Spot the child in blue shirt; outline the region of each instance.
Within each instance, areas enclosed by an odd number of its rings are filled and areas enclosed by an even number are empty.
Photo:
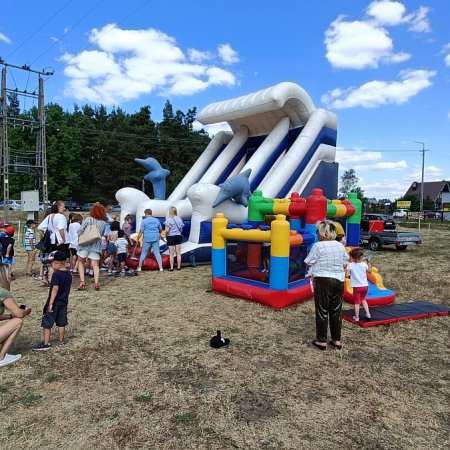
[[[56,324],[59,331],[59,345],[65,345],[65,328],[68,323],[67,313],[69,297],[72,281],[72,274],[66,269],[66,253],[59,250],[56,250],[49,255],[48,259],[54,272],[50,284],[49,294],[46,303],[44,307],[41,325],[43,329],[43,333],[44,341],[33,346],[32,349],[38,351],[48,350],[52,348],[50,341],[52,326]]]

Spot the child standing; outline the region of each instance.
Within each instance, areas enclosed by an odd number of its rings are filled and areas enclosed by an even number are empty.
[[[119,230],[118,233],[118,238],[115,242],[117,256],[118,262],[119,262],[121,271],[120,270],[120,275],[123,276],[125,275],[125,265],[127,253],[128,243],[127,239],[125,238],[125,234],[124,230]]]
[[[81,215],[76,213],[72,213],[69,215],[68,236],[69,241],[70,261],[70,271],[76,274],[78,273],[77,269],[77,262],[78,256],[77,258],[78,242],[78,230],[80,229],[81,225],[83,219]]]
[[[27,254],[26,275],[30,277],[34,277],[35,273],[33,272],[33,268],[35,261],[37,251],[36,247],[36,243],[35,230],[37,223],[33,220],[29,219],[26,223],[26,229],[24,239],[24,243]]]
[[[366,298],[368,290],[368,282],[367,275],[372,271],[370,259],[364,260],[364,251],[360,248],[356,248],[350,251],[350,256],[353,260],[348,264],[346,272],[347,277],[350,277],[350,284],[353,289],[354,306],[355,314],[352,318],[356,321],[360,321],[359,313],[361,304],[362,304],[366,314],[366,318],[371,319],[369,308]]]
[[[263,269],[260,271],[263,273],[269,273],[270,269],[270,242],[263,242],[262,245],[261,255],[262,257]]]
[[[125,234],[124,236],[127,240],[130,245],[132,244],[131,240],[132,224],[133,218],[129,213],[125,218],[122,226],[122,230],[123,230]]]
[[[5,229],[8,225],[7,223],[3,222],[1,222],[0,225],[0,261],[2,261],[2,259],[4,252],[2,247],[1,240],[2,238],[6,237],[6,234]]]
[[[68,303],[72,279],[72,275],[67,269],[65,264],[66,260],[66,255],[63,251],[56,250],[49,255],[48,259],[54,272],[50,284],[50,288],[48,298],[43,310],[43,315],[41,325],[43,329],[43,342],[34,345],[32,349],[38,351],[48,350],[52,348],[50,341],[51,334],[51,330],[54,324],[58,325],[59,335],[59,345],[65,345],[65,328],[68,324],[67,313]]]
[[[8,265],[9,272],[11,280],[15,279],[12,269],[14,262],[14,249],[15,239],[13,238],[15,231],[14,226],[8,226],[5,228],[6,236],[0,239],[3,250],[3,263]]]
[[[108,276],[113,274],[112,270],[114,261],[116,254],[116,247],[115,243],[118,238],[118,233],[120,230],[120,222],[116,221],[112,221],[110,225],[110,230],[107,236],[108,245],[107,246],[108,270]]]

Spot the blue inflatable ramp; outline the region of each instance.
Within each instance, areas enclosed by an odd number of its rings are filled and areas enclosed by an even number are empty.
[[[362,306],[361,309],[360,319],[358,322],[353,319],[354,314],[354,310],[348,310],[343,312],[343,318],[348,321],[363,327],[368,327],[408,320],[414,320],[438,316],[450,315],[450,308],[446,306],[431,303],[423,301],[409,303],[370,307],[371,319],[366,319]]]

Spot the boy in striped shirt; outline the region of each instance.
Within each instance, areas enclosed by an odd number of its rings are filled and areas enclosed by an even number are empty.
[[[35,261],[37,251],[36,247],[36,243],[35,230],[37,223],[33,220],[28,220],[26,223],[26,229],[24,239],[25,249],[27,253],[26,275],[34,278],[33,268]]]

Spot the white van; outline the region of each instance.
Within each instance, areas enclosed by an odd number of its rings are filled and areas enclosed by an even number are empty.
[[[409,210],[405,209],[398,209],[393,212],[393,217],[398,218],[407,218]]]

